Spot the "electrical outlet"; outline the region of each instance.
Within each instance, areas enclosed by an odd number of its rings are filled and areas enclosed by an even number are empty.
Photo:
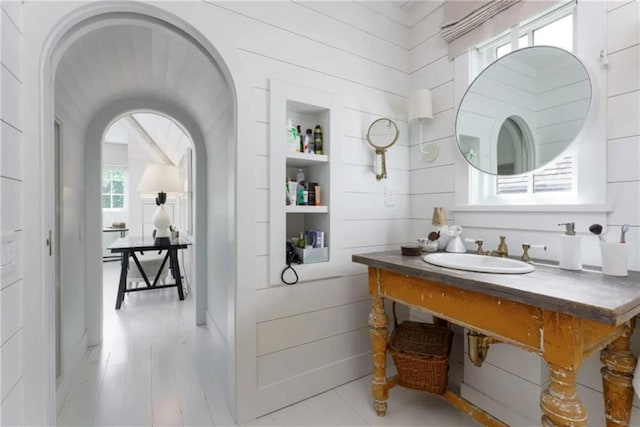
[[[387,186],[385,186],[384,201],[384,206],[387,207],[393,207],[395,206],[393,189],[392,189]]]

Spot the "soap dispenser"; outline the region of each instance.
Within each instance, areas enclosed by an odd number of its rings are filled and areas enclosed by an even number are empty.
[[[560,268],[568,270],[582,270],[581,249],[581,238],[575,234],[575,223],[572,222],[557,224],[565,226],[565,233],[560,236],[560,243],[559,264]]]

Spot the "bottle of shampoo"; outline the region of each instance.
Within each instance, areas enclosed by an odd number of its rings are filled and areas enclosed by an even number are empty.
[[[568,223],[562,223],[557,225],[565,225],[565,233],[560,236],[560,241],[559,264],[560,268],[570,270],[582,270],[581,247],[581,238],[575,234],[575,222],[570,222]]]
[[[320,155],[323,154],[323,138],[322,129],[320,125],[316,125],[314,129],[314,147],[315,153]]]

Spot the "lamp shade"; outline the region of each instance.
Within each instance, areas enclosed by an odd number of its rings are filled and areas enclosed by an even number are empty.
[[[151,194],[155,193],[164,192],[170,195],[180,194],[184,192],[184,184],[180,177],[179,171],[175,166],[171,165],[150,164],[145,169],[137,188],[137,192],[142,193],[147,193]]]
[[[417,119],[426,118],[430,119],[433,118],[432,96],[430,90],[426,89],[421,89],[416,91],[410,96],[409,103],[409,115],[408,119],[411,121]]]

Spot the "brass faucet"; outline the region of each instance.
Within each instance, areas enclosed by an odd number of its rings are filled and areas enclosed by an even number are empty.
[[[506,236],[500,236],[500,242],[497,251],[485,251],[483,248],[483,240],[479,239],[474,241],[477,246],[476,253],[480,255],[498,256],[503,258],[508,256],[508,248],[506,242]]]
[[[508,256],[508,248],[506,242],[506,236],[499,236],[500,240],[497,251],[496,253],[492,253],[489,255],[496,255],[500,257],[504,258]]]
[[[522,254],[521,260],[525,262],[531,263],[532,261],[528,253],[528,250],[534,248],[540,248],[544,250],[544,251],[548,250],[546,245],[531,245],[527,243],[523,243],[525,244],[522,244],[523,252],[523,256]]]
[[[473,242],[477,245],[477,248],[476,253],[479,255],[487,255],[491,252],[483,250],[483,243],[484,243],[482,239],[478,239]],[[471,239],[468,240],[471,241]]]

